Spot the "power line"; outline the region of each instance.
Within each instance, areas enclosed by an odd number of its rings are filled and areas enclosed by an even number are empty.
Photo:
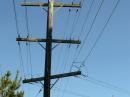
[[[77,20],[76,17],[74,18],[75,22],[73,22],[73,26],[71,31],[71,35],[70,35],[71,37],[74,32],[74,26],[76,28],[77,25],[81,14],[83,8],[84,0],[80,0],[81,8],[79,10],[78,8],[76,12],[77,14],[78,11],[78,15],[76,14],[77,15]],[[72,1],[74,2],[75,0]],[[76,20],[75,21],[75,19],[76,19]]]
[[[83,61],[85,63],[86,62],[88,58],[91,54],[94,48],[98,42],[102,35],[109,22],[115,11],[120,1],[121,0],[118,0],[110,15],[103,28],[97,38],[95,42],[90,50],[88,54]],[[111,88],[119,92],[123,92],[126,93],[130,95],[130,92],[125,90],[112,85],[105,82],[100,81],[96,80],[95,81],[92,77],[88,77],[90,80],[87,81],[93,82],[95,83],[96,82],[100,85],[104,87],[105,87]],[[93,81],[91,81],[91,80],[92,80]]]
[[[90,76],[86,77],[83,78],[79,77],[77,77],[85,81],[90,82],[93,84],[98,85],[105,88],[108,88],[115,91],[129,95],[130,95],[130,91],[128,91],[126,90],[111,84],[103,81],[98,80],[92,77],[88,77]]]
[[[89,10],[88,8],[87,14],[83,23],[81,30],[81,32],[80,34],[79,32],[79,37],[81,37],[81,34],[82,32],[83,34],[83,32],[85,25],[85,23],[86,25],[91,11],[92,10],[92,6],[93,6],[95,0],[93,0],[90,5]]]
[[[86,61],[92,52],[94,48],[98,42],[102,35],[109,22],[115,11],[120,1],[121,0],[118,0],[110,15],[103,28],[97,38],[95,42],[89,52],[87,56],[85,57],[84,62],[86,62]]]
[[[13,9],[15,17],[14,16],[16,27],[16,31],[19,38],[20,36],[18,24],[17,12],[16,11],[15,1],[13,0]],[[21,47],[19,41],[18,43],[19,50],[20,62],[20,66],[21,64],[20,68],[22,66],[21,72],[22,70],[23,73],[25,78],[24,66],[23,63],[22,52]]]
[[[110,15],[105,24],[103,28],[98,36],[96,40],[92,46],[92,48],[90,49],[88,54],[83,61],[82,64],[86,64],[84,63],[86,62],[88,58],[91,54],[94,48],[98,42],[102,35],[110,20],[116,9],[120,1],[121,0],[118,0]],[[73,63],[72,64],[73,66]]]
[[[89,30],[85,36],[83,43],[84,46],[85,43],[85,39],[86,41],[93,27],[99,13],[105,0],[101,0],[103,1],[101,2],[98,10],[93,20]]]
[[[65,58],[63,64],[64,62],[64,65],[63,72],[65,72],[67,65],[68,62],[70,57],[70,49],[71,48],[67,47],[68,53],[65,54],[66,61]],[[68,80],[65,86],[65,88],[66,88],[68,84],[67,85],[68,82]],[[64,93],[63,91],[62,97],[64,97]],[[62,82],[62,79],[61,80]],[[61,86],[61,85],[60,84],[60,86]]]
[[[87,77],[87,79],[86,80],[98,85],[112,89],[116,91],[130,95],[130,92],[128,91],[113,85],[106,82],[100,81],[95,79],[91,77]],[[89,53],[85,59],[84,62],[87,60],[91,53],[94,48],[101,37],[101,36],[103,33],[108,24],[116,9],[120,2],[120,0],[118,0],[116,3],[116,4],[111,13],[103,28],[100,33],[94,44],[91,49]]]
[[[84,95],[77,92],[74,92],[69,90],[56,87],[57,90],[60,91],[64,92],[65,94],[65,92],[72,95],[79,97],[89,97],[91,96]]]
[[[80,2],[81,3],[81,9],[80,9],[76,22],[75,22],[75,28],[76,28],[76,26],[78,24],[79,18],[80,18],[81,12],[82,11],[84,5],[83,5],[85,1],[84,0],[82,0]],[[76,49],[74,53],[74,57],[73,57],[73,60],[75,57],[78,50],[79,45],[78,44]],[[70,72],[73,66],[73,64],[70,66]],[[74,30],[72,30],[72,34]],[[84,26],[82,25],[82,26]],[[78,35],[79,36],[79,35]],[[73,63],[73,62],[72,63]]]
[[[77,8],[76,13],[76,14],[73,21],[71,30],[70,37],[72,36],[74,32],[74,28],[76,24],[77,20],[78,22],[79,16],[78,14],[77,16],[78,10]],[[77,18],[76,19],[76,17],[77,17]]]
[[[30,43],[28,43],[26,44],[27,48],[27,54],[28,52],[27,56],[28,55],[27,57],[29,57],[28,61],[29,59],[29,63],[31,67],[30,70],[31,68],[31,73],[30,71],[31,75],[32,78],[32,70],[33,72],[32,67],[32,61],[31,54],[31,50]]]
[[[24,75],[24,78],[26,78],[24,69],[23,60],[21,47],[20,43],[18,41],[19,53],[20,59],[20,63],[22,67],[22,71]]]
[[[67,53],[65,53],[65,49],[62,48],[64,47],[62,47],[60,52],[63,52],[65,54],[63,60],[61,56],[63,54],[61,53],[60,53],[59,58],[60,57],[62,61],[61,60],[61,64],[64,64],[63,72],[65,72],[65,70],[67,63],[68,59],[67,54],[69,57],[70,49],[69,47],[65,47],[67,48]],[[69,9],[69,13],[68,13],[66,22],[65,26],[66,26],[64,31],[67,32],[68,32],[68,29],[69,25],[68,25],[70,22],[70,15],[71,9]],[[59,87],[62,87],[61,82],[63,82],[62,78],[59,83]],[[66,38],[67,34],[66,36],[64,32],[63,38]],[[62,96],[63,97],[64,96],[64,92]]]
[[[92,9],[92,7],[94,3],[95,0],[93,0],[90,5],[89,10],[88,8],[87,14],[84,21],[82,27],[81,25],[82,29],[81,27],[81,34],[80,32],[78,36],[80,37],[82,32],[83,32],[85,25],[87,22],[89,16]],[[75,53],[74,57],[75,56],[77,55],[76,54],[78,50],[76,50]],[[73,63],[72,64],[70,71],[72,69]],[[84,1],[85,0],[83,0],[83,1]],[[76,24],[77,24],[77,23],[76,22]],[[76,58],[76,59],[77,59],[78,58]],[[73,62],[74,62],[74,61],[73,60]]]
[[[28,15],[28,11],[26,5],[25,8],[25,17],[26,25],[27,33],[27,37],[31,36],[30,35],[29,26]],[[25,4],[27,0],[24,0],[24,2]]]
[[[92,52],[97,43],[101,37],[110,20],[114,13],[120,1],[121,0],[118,0],[110,15],[103,28],[97,38],[95,42],[90,50],[90,51],[86,57],[85,58],[83,62],[85,63],[88,58]],[[112,89],[113,89],[119,92],[123,92],[129,94],[130,94],[130,92],[120,88],[116,86],[110,84],[102,81],[96,80],[95,79],[91,77],[87,77],[87,79],[86,80],[99,85],[105,87]]]
[[[70,15],[71,9],[69,9],[69,13],[68,11],[66,22],[65,25],[64,29],[65,28],[63,31],[67,32],[68,30],[68,24],[70,21],[69,22],[70,18]],[[63,52],[63,53],[59,53],[58,56],[60,56],[56,58],[58,59],[57,63],[59,61],[59,57],[60,58],[61,62],[58,63],[64,64],[64,60],[62,60],[62,56],[64,52],[65,52],[63,48],[63,45],[60,50],[60,52]],[[63,37],[64,38],[66,38],[67,34],[66,36],[64,32]],[[59,69],[61,68],[57,68],[57,69],[56,73]],[[58,67],[60,67],[59,65]]]
[[[25,19],[26,23],[25,26],[26,24],[27,37],[28,39],[30,36],[29,24],[28,15],[28,11],[26,5],[25,7]],[[30,43],[28,42],[26,42],[26,44],[28,52],[27,52],[29,55],[29,63],[31,67],[31,78],[32,76],[32,65],[31,56],[31,52]],[[26,1],[28,0],[24,0],[24,3],[28,2]]]
[[[62,58],[63,57],[61,57],[63,53],[66,54],[64,56],[63,61],[61,61],[60,65],[61,64],[64,64],[63,72],[64,72],[67,64],[68,59],[67,54],[69,54],[69,49],[71,49],[67,47],[68,53],[65,53],[64,52],[66,51],[62,48],[64,47],[61,47],[60,52],[63,52],[58,54],[60,55],[57,56],[60,56],[56,58],[58,58],[58,62],[60,57],[61,59],[60,60],[62,60]],[[68,12],[66,21],[65,26],[64,28],[66,28],[62,31],[68,32],[68,25],[70,21],[70,15],[71,9],[69,9],[69,12]],[[64,38],[66,38],[67,34],[66,36],[64,32],[63,37]],[[59,81],[59,85],[61,88],[61,85],[60,85],[62,81],[62,78],[60,83]],[[59,69],[60,68],[57,68],[57,72]],[[59,65],[58,67],[60,67]],[[66,58],[66,59],[65,60],[65,58]]]
[[[118,0],[110,15],[103,28],[97,38],[95,42],[90,50],[90,51],[86,57],[85,58],[83,62],[85,63],[88,58],[92,52],[97,43],[101,37],[110,20],[114,13],[120,1],[121,0]],[[93,83],[96,83],[101,86],[110,88],[115,90],[119,92],[123,92],[129,94],[130,94],[130,92],[123,89],[117,87],[108,83],[96,80],[92,79],[94,78],[88,77],[89,79],[86,80],[89,81]]]
[[[70,46],[71,44],[69,44],[69,46],[67,48],[68,53],[65,53],[65,56],[64,56],[66,58],[66,60],[64,58],[63,62],[65,66],[64,65],[63,72],[65,72],[65,70],[66,70],[68,62],[69,63],[69,60],[71,55],[70,54],[71,52],[70,52],[70,49],[71,49]],[[78,12],[78,10],[76,10],[76,16],[74,17],[73,23],[72,23],[72,29],[69,30],[72,32],[70,33],[70,38],[72,36],[73,33],[73,29],[74,29],[75,23],[78,21],[77,19],[79,19],[79,15],[77,16],[77,12]],[[67,88],[68,85],[68,82],[69,80],[67,80],[66,84],[65,84],[65,88]],[[62,94],[62,97],[64,97],[65,92],[64,91],[62,92],[63,94]],[[68,24],[68,22],[66,22]],[[62,79],[61,80],[62,81]],[[77,17],[77,18],[76,17]],[[68,26],[68,25],[67,25]],[[67,27],[68,28],[68,27]]]
[[[81,46],[78,53],[77,54],[77,55],[74,60],[73,62],[75,62],[79,56],[81,52],[81,50],[83,47],[85,43],[85,42],[89,35],[93,27],[99,13],[101,8],[102,8],[102,6],[105,0],[102,0],[98,9],[98,11],[97,11],[95,16],[92,22],[91,26],[89,30],[85,36],[85,37]]]
[[[20,36],[18,24],[18,20],[16,10],[15,1],[13,0],[13,9],[15,17],[14,16],[16,28],[17,32],[17,35]]]

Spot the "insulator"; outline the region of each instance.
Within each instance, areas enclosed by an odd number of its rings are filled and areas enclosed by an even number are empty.
[[[78,8],[76,11],[76,14],[79,10]]]
[[[71,12],[71,9],[69,9],[69,12]]]

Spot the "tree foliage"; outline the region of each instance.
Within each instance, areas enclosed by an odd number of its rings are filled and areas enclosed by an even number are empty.
[[[4,75],[0,77],[0,97],[23,97],[24,96],[24,92],[22,91],[18,91],[19,87],[20,89],[21,83],[21,77],[20,79],[19,74],[18,70],[17,73],[14,79],[12,81],[11,76],[11,74],[8,70]]]

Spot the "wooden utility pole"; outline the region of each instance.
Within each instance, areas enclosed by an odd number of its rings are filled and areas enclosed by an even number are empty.
[[[53,0],[48,0],[48,12],[47,16],[48,14],[47,19],[47,30],[46,37],[47,41],[46,44],[46,48],[45,63],[45,71],[44,75],[45,73],[44,77],[45,75],[44,84],[44,97],[50,97],[50,88],[51,78],[50,80],[51,72],[51,60],[52,46],[52,27],[53,21],[52,23],[53,13]]]
[[[35,78],[27,79],[23,80],[23,83],[27,83],[32,82],[43,81],[44,79],[44,93],[43,97],[50,97],[51,80],[52,79],[67,77],[71,76],[80,75],[81,73],[81,71],[72,72],[68,73],[53,75],[51,75],[51,63],[52,47],[52,43],[67,43],[76,44],[80,44],[80,41],[78,40],[68,40],[56,39],[52,39],[52,35],[53,23],[53,8],[56,7],[80,7],[80,4],[66,4],[58,3],[54,3],[54,0],[48,0],[48,3],[31,3],[27,2],[20,4],[23,6],[31,6],[35,7],[42,6],[48,7],[47,16],[47,26],[46,39],[29,38],[18,38],[15,40],[19,41],[23,41],[27,42],[25,41],[32,42],[46,42],[45,55],[45,62],[44,77]]]

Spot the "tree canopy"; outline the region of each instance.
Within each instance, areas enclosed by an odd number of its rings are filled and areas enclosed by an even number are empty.
[[[17,73],[14,79],[12,81],[11,76],[11,72],[7,71],[5,74],[0,77],[0,97],[23,97],[24,96],[24,92],[23,91],[19,91],[19,89],[21,85],[21,77],[20,79],[19,74],[18,70]]]

